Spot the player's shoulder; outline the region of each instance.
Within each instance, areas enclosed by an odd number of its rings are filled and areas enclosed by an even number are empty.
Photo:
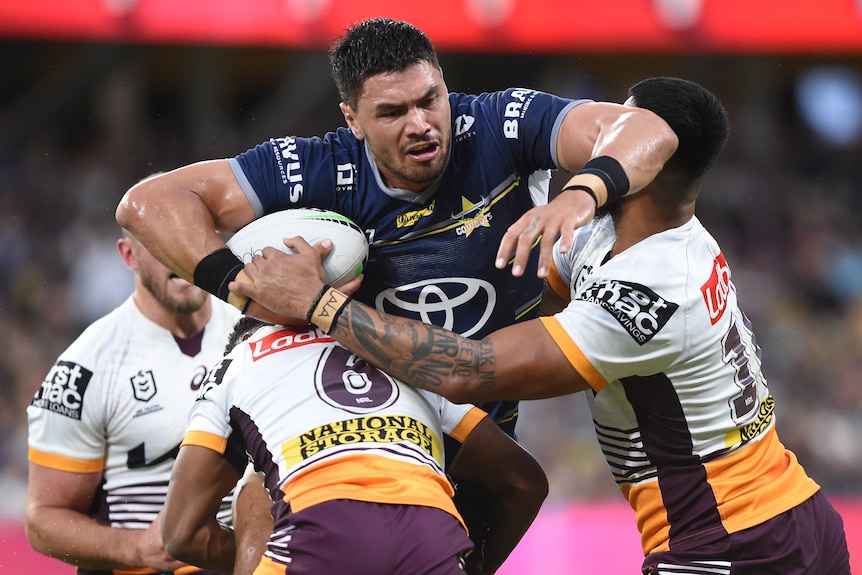
[[[135,327],[142,315],[131,297],[105,315],[89,324],[68,347],[62,355],[66,357],[78,358],[82,360],[94,358],[117,349],[122,349],[131,334],[135,333]]]
[[[614,286],[624,288],[629,285],[635,291],[645,288],[680,305],[697,304],[701,299],[701,288],[714,272],[717,259],[722,257],[718,245],[698,221],[694,218],[683,225],[651,236],[616,255],[600,268],[598,277],[615,281]]]
[[[287,157],[298,149],[321,149],[335,151],[349,149],[358,149],[362,147],[362,140],[358,139],[349,128],[341,127],[326,133],[322,136],[301,136],[291,135],[269,139],[268,144]]]

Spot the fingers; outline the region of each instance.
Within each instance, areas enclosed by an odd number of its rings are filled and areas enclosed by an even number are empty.
[[[353,278],[342,284],[333,286],[343,293],[347,295],[351,295],[357,291],[361,285],[362,279],[363,281],[365,275],[361,274]]]
[[[512,268],[512,274],[517,277],[522,275],[527,263],[532,249],[536,240],[541,234],[542,217],[531,210],[508,229],[504,235],[499,248],[495,265],[499,269],[503,269],[511,260]]]
[[[332,241],[325,239],[310,246],[302,237],[284,238],[285,250],[274,247],[266,247],[252,257],[251,261],[244,266],[243,270],[228,287],[230,292],[249,299],[242,311],[247,315],[272,323],[285,323],[288,319],[305,318],[310,303],[326,280],[321,261],[332,251]]]
[[[496,257],[495,266],[501,270],[511,263],[512,267],[511,273],[517,277],[523,275],[533,249],[538,245],[539,255],[537,274],[540,277],[547,277],[553,261],[553,252],[555,241],[560,240],[559,251],[565,254],[572,246],[575,230],[589,221],[595,214],[595,203],[591,197],[582,191],[569,191],[562,193],[549,204],[533,208],[527,212],[507,230],[502,239]]]

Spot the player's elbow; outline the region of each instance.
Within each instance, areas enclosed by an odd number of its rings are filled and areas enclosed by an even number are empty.
[[[504,483],[507,496],[511,501],[517,501],[520,508],[524,510],[526,514],[536,515],[549,494],[549,483],[545,472],[536,460],[526,452],[522,452],[520,456],[511,460],[512,464],[506,467],[501,479]]]
[[[115,217],[118,224],[125,229],[133,230],[137,222],[141,220],[148,204],[148,195],[145,188],[141,184],[137,184],[126,192],[115,210]]]
[[[197,557],[197,553],[195,553],[195,542],[197,538],[198,530],[192,524],[182,521],[170,521],[167,516],[163,519],[161,532],[164,547],[166,552],[173,558],[186,563],[190,563],[194,564]]]
[[[646,117],[645,121],[650,124],[654,136],[651,143],[652,148],[655,150],[656,156],[662,159],[662,163],[667,160],[676,152],[679,141],[677,135],[665,120],[653,112],[645,109],[635,108],[633,112],[638,113]]]
[[[50,555],[50,548],[45,540],[41,537],[41,531],[39,522],[28,512],[25,517],[25,535],[31,547],[37,552],[44,555]]]
[[[526,505],[534,509],[537,513],[547,497],[549,493],[549,483],[546,475],[540,466],[537,463],[535,466],[531,466],[524,472],[519,480],[515,484],[518,491],[521,495]]]

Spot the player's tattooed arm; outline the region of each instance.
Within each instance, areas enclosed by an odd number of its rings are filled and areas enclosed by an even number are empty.
[[[351,301],[342,312],[331,335],[347,347],[388,373],[414,386],[438,393],[455,402],[477,401],[477,394],[493,393],[496,380],[496,364],[495,347],[491,339],[475,340],[462,337],[450,331],[414,321],[377,312]]]

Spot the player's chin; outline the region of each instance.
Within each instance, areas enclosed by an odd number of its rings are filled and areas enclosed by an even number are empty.
[[[432,184],[441,174],[445,166],[445,162],[441,161],[435,161],[433,162],[411,162],[411,165],[405,171],[405,179],[417,184]]]
[[[174,294],[168,297],[166,301],[162,301],[163,305],[174,312],[180,314],[190,314],[198,311],[204,306],[209,295],[198,288],[194,288],[201,293],[187,294]]]
[[[206,301],[208,297],[207,292],[191,283],[181,280],[177,283],[172,280],[168,282],[166,293],[167,298],[173,301],[179,307],[199,309]]]

